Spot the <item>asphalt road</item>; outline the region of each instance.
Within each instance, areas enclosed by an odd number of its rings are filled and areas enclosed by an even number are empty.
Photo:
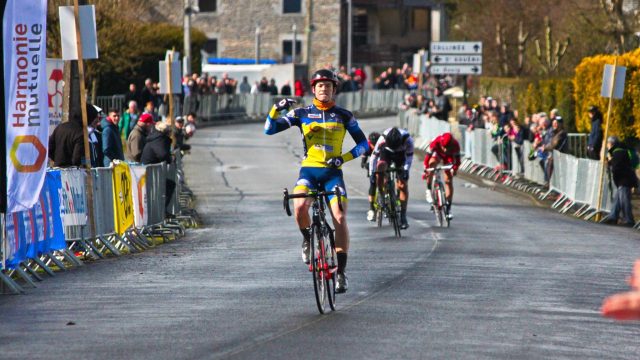
[[[450,229],[437,228],[424,200],[424,185],[419,176],[422,159],[415,159],[410,187],[409,229],[397,240],[389,226],[379,229],[365,220],[367,180],[357,160],[344,166],[349,198],[349,224],[352,237],[348,268],[350,292],[338,296],[338,312],[320,316],[315,306],[311,276],[299,258],[301,235],[282,209],[282,187],[292,188],[297,176],[301,148],[299,131],[293,130],[273,136],[262,135],[262,123],[200,129],[191,143],[193,147],[185,162],[188,181],[198,197],[198,209],[206,225],[190,232],[184,239],[138,254],[100,261],[47,280],[24,296],[0,296],[0,359],[202,359],[225,358],[243,359],[298,358],[331,359],[408,359],[637,358],[640,351],[640,324],[619,324],[599,316],[599,306],[607,295],[628,289],[625,280],[636,257],[640,257],[638,233],[628,229],[591,224],[536,207],[527,199],[458,180],[453,208],[455,216]],[[395,118],[361,120],[364,131],[381,130],[395,122]],[[345,148],[354,144],[348,139]]]

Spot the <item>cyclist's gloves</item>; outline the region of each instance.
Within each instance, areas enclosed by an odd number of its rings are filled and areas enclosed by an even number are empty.
[[[409,178],[409,171],[407,170],[403,170],[399,175],[400,179],[403,181],[407,181]]]
[[[296,100],[288,98],[284,98],[275,104],[276,110],[279,112],[289,109],[291,106],[297,102]]]
[[[339,168],[344,162],[343,158],[340,156],[336,157],[333,157],[327,160],[326,163],[329,166],[333,168]]]

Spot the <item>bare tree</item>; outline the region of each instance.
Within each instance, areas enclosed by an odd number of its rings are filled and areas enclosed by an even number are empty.
[[[545,29],[545,44],[546,46],[544,55],[543,57],[539,39],[535,39],[536,52],[536,56],[540,65],[541,70],[545,74],[555,73],[557,70],[560,62],[566,53],[567,49],[570,44],[570,39],[568,36],[564,42],[557,41],[553,43],[551,23],[548,17],[544,17]]]

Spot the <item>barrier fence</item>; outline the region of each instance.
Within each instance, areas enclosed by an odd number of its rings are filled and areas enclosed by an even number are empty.
[[[547,161],[543,161],[537,157],[530,161],[529,156],[532,152],[532,144],[527,140],[520,146],[492,138],[490,131],[486,129],[476,129],[470,130],[464,125],[453,126],[448,122],[425,117],[412,111],[401,111],[398,116],[400,126],[408,129],[421,149],[424,149],[435,135],[445,132],[451,132],[461,145],[464,160],[461,169],[470,173],[491,178],[524,191],[533,193],[544,199],[553,194],[558,195],[552,207],[564,213],[571,212],[575,215],[587,219],[591,219],[600,212],[610,212],[612,204],[613,190],[609,177],[605,176],[602,200],[598,207],[598,194],[600,174],[600,161],[578,157],[586,155],[586,134],[570,134],[570,148],[580,156],[554,151]],[[544,174],[550,160],[554,166],[549,179]],[[507,164],[507,168],[498,165],[502,163]]]
[[[176,161],[168,166],[164,163],[151,165],[130,164],[123,162],[112,163],[111,167],[90,169],[93,182],[93,203],[88,205],[86,193],[87,175],[86,170],[77,168],[49,169],[38,203],[30,210],[5,215],[6,238],[0,237],[0,254],[2,258],[0,269],[0,285],[4,284],[12,292],[19,293],[24,291],[13,279],[19,277],[34,288],[44,272],[54,277],[54,265],[62,271],[71,266],[82,266],[83,262],[75,255],[80,251],[87,258],[102,258],[109,254],[120,256],[123,251],[138,252],[155,245],[154,238],[165,240],[184,234],[184,225],[194,225],[197,221],[195,210],[182,208],[188,202],[180,200],[191,198],[191,192],[183,193],[184,179],[178,180],[182,165],[180,152],[175,152]],[[170,195],[175,200],[169,206],[165,206],[167,183],[175,181],[179,184]],[[93,224],[89,223],[88,206],[93,206]],[[91,232],[92,225],[96,232]]]

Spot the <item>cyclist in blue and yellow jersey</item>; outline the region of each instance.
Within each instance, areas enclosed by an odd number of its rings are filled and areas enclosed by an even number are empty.
[[[336,93],[338,82],[337,76],[330,70],[320,69],[313,74],[311,80],[312,93],[315,97],[312,105],[291,110],[280,117],[281,112],[289,109],[296,101],[289,99],[283,99],[273,106],[266,120],[264,133],[270,135],[286,130],[294,126],[299,128],[303,136],[304,155],[294,193],[307,193],[311,190],[319,190],[332,191],[337,185],[342,194],[343,210],[339,208],[335,196],[330,197],[330,205],[336,237],[336,248],[338,264],[336,286],[336,293],[344,293],[348,287],[345,273],[349,243],[349,234],[346,219],[346,191],[341,168],[343,163],[358,157],[367,150],[367,140],[352,113],[335,105],[333,99]],[[294,199],[295,215],[296,221],[303,236],[302,257],[305,263],[309,263],[310,232],[311,220],[308,212],[312,199]],[[346,153],[342,153],[342,144],[347,131],[354,140],[357,145]]]

